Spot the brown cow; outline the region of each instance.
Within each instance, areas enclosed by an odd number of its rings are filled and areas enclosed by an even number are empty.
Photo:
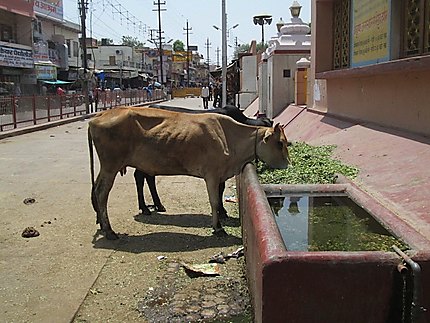
[[[147,108],[130,108],[122,107],[100,113],[89,122],[88,137],[90,152],[92,186],[92,205],[97,214],[97,221],[108,239],[118,239],[116,233],[112,230],[107,213],[107,199],[117,173],[128,166],[134,167],[150,175],[188,175],[204,179],[206,184],[211,207],[213,229],[215,233],[224,233],[218,217],[217,209],[220,202],[219,190],[220,184],[240,172],[243,166],[257,157],[264,161],[270,166],[276,168],[286,168],[288,164],[287,140],[280,126],[270,127],[259,127],[240,124],[228,117],[216,114],[192,114]],[[94,183],[94,172],[93,141],[100,161],[100,171]]]

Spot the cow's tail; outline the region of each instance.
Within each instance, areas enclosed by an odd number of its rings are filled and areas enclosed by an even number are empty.
[[[88,143],[89,147],[90,165],[90,170],[91,176],[92,190],[93,190],[95,185],[94,174],[95,174],[94,169],[94,155],[93,146],[93,142],[91,134],[90,127],[88,127]]]

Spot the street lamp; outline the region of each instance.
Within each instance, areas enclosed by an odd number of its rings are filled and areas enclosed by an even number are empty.
[[[291,5],[289,9],[290,9],[291,14],[293,18],[297,18],[299,17],[302,6],[296,1],[294,1],[292,5]]]
[[[255,25],[261,25],[262,31],[262,43],[264,46],[264,25],[266,24],[270,25],[272,21],[272,16],[267,14],[261,14],[253,17],[253,21]]]
[[[230,30],[231,30],[238,27],[239,25],[238,23],[232,26],[233,27],[228,28],[226,34],[228,38],[229,36],[229,34]],[[220,31],[222,30],[221,28],[215,25],[213,25],[213,28]]]

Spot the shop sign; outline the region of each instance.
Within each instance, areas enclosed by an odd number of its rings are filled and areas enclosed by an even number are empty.
[[[33,44],[34,57],[34,60],[37,62],[47,62],[49,61],[48,48],[48,43],[43,41],[39,41]]]
[[[35,0],[34,3],[34,10],[35,12],[45,16],[45,18],[52,18],[56,19],[63,20],[63,1],[61,0]]]
[[[33,55],[32,50],[24,49],[8,46],[0,45],[0,66],[16,67],[23,68],[33,68],[34,61],[33,60]]]
[[[49,80],[56,79],[57,77],[57,70],[55,66],[47,65],[40,65],[36,64],[35,67],[37,78],[38,79],[45,80]]]
[[[351,67],[362,66],[378,63],[390,60],[390,36],[391,6],[391,1],[387,0],[353,0],[352,5],[353,7],[352,24]]]
[[[176,62],[185,62],[187,61],[187,52],[185,51],[175,51],[173,54],[173,61]],[[191,53],[188,54],[190,58],[191,61]]]

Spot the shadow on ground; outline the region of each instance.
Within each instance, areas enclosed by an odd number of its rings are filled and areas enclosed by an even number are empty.
[[[186,214],[174,215],[166,213],[153,213],[150,215],[144,215],[140,213],[134,216],[135,221],[147,224],[158,225],[165,225],[181,227],[189,227],[202,228],[206,227],[210,228],[212,219],[212,216],[201,214]],[[227,226],[234,227],[240,227],[240,220],[237,218],[229,217],[229,218],[222,220],[222,224]]]
[[[140,235],[133,235],[119,234],[120,239],[116,241],[107,240],[104,236],[100,235],[98,231],[95,235],[93,241],[93,247],[97,249],[109,249],[138,254],[144,252],[181,252],[192,251],[209,248],[218,248],[232,246],[241,244],[242,240],[236,236],[228,235],[222,237],[218,237],[213,235],[204,236],[186,233],[166,232],[159,232]]]

